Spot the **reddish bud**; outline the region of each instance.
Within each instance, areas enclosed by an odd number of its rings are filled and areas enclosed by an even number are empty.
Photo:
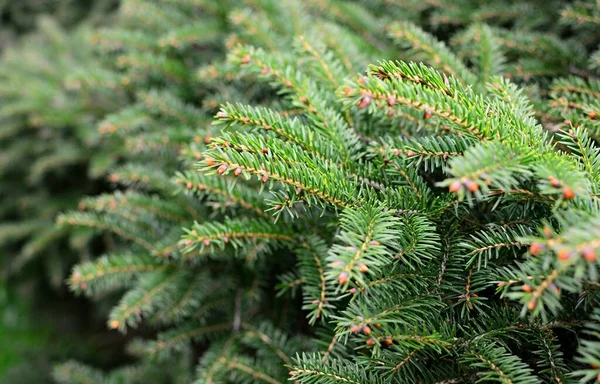
[[[385,340],[385,344],[389,346],[393,344],[393,340],[390,338],[388,338]]]
[[[592,119],[596,119],[597,117],[597,113],[595,112],[590,112],[588,115],[589,118]]]
[[[229,243],[230,239],[228,238],[230,237],[224,236],[222,240],[223,240],[224,243]]]
[[[565,249],[562,249],[557,252],[557,254],[558,258],[563,261],[565,261],[569,259],[571,255],[569,251]]]
[[[375,344],[375,340],[373,338],[369,338],[366,342],[367,345],[369,346],[373,346]]]
[[[371,334],[371,330],[368,326],[364,325],[366,326],[363,326],[362,331],[364,334],[369,335]]]
[[[587,247],[583,249],[582,254],[585,260],[589,262],[595,262],[597,259],[597,257],[593,249],[589,247]]]
[[[303,96],[302,95],[299,99],[300,102],[306,105],[308,105],[308,103],[309,103],[307,98]]]
[[[263,175],[261,179],[262,183],[266,183],[268,181],[269,177],[269,176],[265,174],[266,175]]]
[[[214,164],[214,160],[209,158],[206,158],[205,161],[206,165],[209,166],[213,166]]]
[[[263,154],[267,154],[269,152],[268,148],[262,148],[262,152]]]
[[[369,245],[372,245],[377,246],[381,244],[379,241],[373,240],[371,241],[370,241]]]
[[[549,175],[548,180],[552,187],[557,188],[559,188],[561,185],[559,181],[554,177]]]
[[[341,272],[338,276],[338,282],[341,284],[346,284],[348,281],[349,276],[348,272]]]
[[[476,182],[469,180],[468,179],[465,183],[466,188],[471,192],[473,193],[479,190],[479,186]]]
[[[249,64],[252,60],[250,56],[248,55],[244,56],[241,60],[241,63],[245,65],[245,64]]]
[[[395,105],[396,102],[396,98],[393,96],[389,96],[387,100],[388,104],[390,107]]]
[[[356,325],[352,325],[349,329],[351,333],[355,333],[359,332],[360,328]]]
[[[462,183],[459,181],[454,181],[450,186],[449,188],[450,192],[455,193],[462,189]]]
[[[344,90],[345,97],[346,96],[350,96],[351,92],[352,92],[352,88],[348,87],[347,86]]]
[[[525,292],[531,292],[533,291],[532,287],[526,284],[522,285],[521,289]]]
[[[353,295],[357,293],[357,289],[356,288],[352,288],[348,291],[351,292],[349,293]]]
[[[241,167],[237,167],[234,171],[234,176],[236,176],[236,177],[240,175],[242,173],[242,169]]]
[[[367,265],[360,263],[362,264],[358,264],[358,269],[359,267],[360,272],[364,273],[368,272],[369,269]]]
[[[432,114],[433,113],[429,110],[425,110],[423,116],[423,118],[427,120],[427,119],[431,118]]]
[[[529,250],[531,255],[535,256],[541,253],[544,248],[544,245],[539,243],[532,243]]]
[[[186,188],[188,189],[192,189],[193,185],[192,182],[188,181],[186,184]]]
[[[222,175],[223,174],[227,171],[228,167],[226,164],[223,164],[218,167],[217,172]]]
[[[547,226],[546,225],[543,229],[544,235],[549,238],[551,238],[553,235],[551,229]]]
[[[204,246],[209,246],[210,244],[210,240],[208,239],[204,239],[203,242]]]
[[[116,329],[118,328],[120,324],[119,321],[115,320],[111,320],[113,321],[110,321],[109,326],[112,329]]]
[[[266,68],[264,68],[261,70],[261,74],[265,75],[269,73],[270,72],[268,68],[264,67]]]
[[[574,198],[575,197],[575,193],[571,188],[567,187],[566,186],[563,190],[563,196],[566,200],[570,200]]]
[[[359,108],[363,109],[367,107],[370,103],[372,99],[373,98],[369,95],[365,95],[360,101],[358,105],[359,107]]]
[[[536,299],[532,299],[528,302],[527,307],[527,309],[531,311],[532,311],[536,308],[537,304],[537,300]]]

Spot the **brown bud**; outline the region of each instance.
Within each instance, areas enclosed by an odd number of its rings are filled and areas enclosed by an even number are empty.
[[[269,152],[268,148],[262,148],[262,152],[263,154],[267,154]]]
[[[306,105],[308,105],[308,103],[309,103],[307,98],[303,96],[302,95],[299,99],[300,102]]]
[[[266,183],[268,181],[269,177],[269,176],[265,174],[266,175],[263,175],[261,179],[262,183]]]
[[[361,263],[357,265],[359,266],[358,267],[360,271],[360,272],[364,273],[368,272],[369,269],[367,265]]]
[[[563,196],[566,200],[570,200],[574,198],[575,197],[575,193],[571,188],[567,187],[566,186],[563,190]]]
[[[213,166],[214,164],[214,160],[210,158],[206,158],[205,161],[206,165],[209,166]]]
[[[364,334],[369,335],[371,334],[371,330],[368,326],[364,325],[366,326],[363,326],[362,331]]]
[[[374,324],[375,328],[379,328],[378,329],[382,326],[381,325],[380,323],[376,323]]]
[[[373,346],[375,344],[375,340],[373,338],[369,338],[366,342],[367,345],[369,346]]]
[[[544,245],[539,243],[532,243],[529,250],[531,255],[535,256],[541,253],[544,248]]]
[[[242,173],[242,169],[241,167],[237,167],[234,171],[234,176],[236,176],[236,177],[240,175]]]
[[[596,119],[597,117],[597,113],[595,112],[590,112],[588,115],[589,118],[592,119]]]
[[[426,121],[427,119],[431,118],[432,114],[433,113],[429,110],[425,110],[423,116],[423,117]]]
[[[344,272],[346,271],[342,272],[338,275],[338,282],[341,284],[346,284],[348,281],[349,276],[348,272]]]
[[[349,329],[349,330],[351,333],[355,333],[359,332],[360,328],[356,325],[352,325]]]
[[[228,167],[226,164],[223,164],[218,167],[217,172],[222,175],[223,174],[227,171]]]
[[[389,346],[393,344],[393,340],[390,338],[386,338],[385,340],[385,344]]]
[[[407,157],[410,157],[408,158],[415,156],[415,153],[414,152],[409,150],[407,153]]]
[[[530,299],[527,305],[527,309],[531,311],[532,311],[536,308],[537,304],[537,300],[535,299]]]
[[[462,183],[459,181],[454,181],[450,186],[449,188],[450,192],[455,193],[462,189]]]
[[[534,289],[530,286],[526,284],[525,284],[521,286],[521,289],[525,292],[532,292],[533,290]]]
[[[585,260],[589,262],[595,262],[597,259],[597,257],[594,251],[591,247],[587,247],[582,250],[582,254]]]
[[[314,305],[318,305],[319,304],[319,300],[316,299],[312,301],[313,306]]]

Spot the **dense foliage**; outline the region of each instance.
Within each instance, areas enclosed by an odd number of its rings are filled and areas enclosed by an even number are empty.
[[[120,297],[106,316],[108,328],[137,336],[128,349],[137,362],[108,372],[73,361],[56,366],[53,378],[61,383],[113,382],[282,383],[289,378],[301,383],[499,382],[519,383],[596,381],[600,376],[598,286],[600,155],[597,145],[600,86],[598,75],[600,9],[595,2],[531,2],[427,1],[232,0],[220,2],[197,0],[124,0],[115,24],[88,37],[86,29],[58,40],[58,46],[46,45],[48,63],[65,71],[34,68],[26,80],[40,87],[21,88],[9,75],[25,70],[6,54],[0,73],[12,87],[0,94],[8,102],[0,133],[11,149],[0,169],[16,187],[0,201],[3,214],[15,218],[5,239],[26,238],[10,261],[18,269],[35,255],[56,253],[59,261],[66,246],[87,257],[74,268],[67,282],[75,293],[105,300]],[[78,209],[59,215],[57,227],[40,221],[70,207],[54,203],[91,192],[86,186],[113,191],[80,200]],[[26,215],[15,211],[23,186],[20,173],[39,183]],[[23,117],[38,135],[45,132],[55,140],[41,140],[23,134]],[[73,179],[72,163],[90,170],[85,179]],[[108,170],[107,184],[98,186],[95,178]],[[51,200],[55,208],[44,211],[39,205]],[[26,160],[35,153],[39,166]]]

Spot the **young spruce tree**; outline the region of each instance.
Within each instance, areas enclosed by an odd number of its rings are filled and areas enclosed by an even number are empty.
[[[472,1],[413,2],[293,0],[232,1],[172,0],[167,2],[127,0],[122,4],[120,27],[101,31],[95,40],[108,67],[100,72],[83,73],[79,80],[92,88],[119,81],[132,102],[105,118],[99,129],[123,145],[123,164],[108,177],[119,188],[113,193],[83,200],[79,210],[59,217],[61,226],[95,228],[113,235],[114,245],[107,255],[76,266],[68,282],[75,292],[93,296],[126,291],[107,319],[109,328],[128,333],[143,323],[159,332],[154,340],[138,339],[130,347],[140,358],[140,365],[106,373],[71,361],[56,368],[55,379],[64,383],[157,380],[205,383],[282,383],[289,379],[301,383],[437,383],[482,382],[525,383],[594,381],[600,378],[598,283],[600,154],[596,143],[599,107],[597,40],[598,10],[595,2],[576,2],[562,11],[547,5],[541,13],[538,1],[485,5]]]

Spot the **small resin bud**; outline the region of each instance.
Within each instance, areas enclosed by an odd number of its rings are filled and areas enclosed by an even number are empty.
[[[228,167],[226,164],[223,164],[218,167],[217,172],[222,175],[223,174],[227,171]]]
[[[221,118],[226,118],[228,115],[226,111],[222,110],[221,109],[218,113],[217,111],[216,117]]]
[[[479,190],[479,186],[476,182],[469,180],[468,179],[465,183],[466,188],[471,192],[473,193]]]
[[[214,164],[214,160],[209,158],[206,158],[205,161],[206,165],[209,166],[213,166]]]
[[[553,176],[549,176],[548,179],[549,183],[555,188],[559,188],[561,185],[559,181],[554,177]]]
[[[596,112],[590,112],[588,115],[589,118],[592,119],[596,119],[598,115],[597,114]]]
[[[409,150],[407,153],[407,157],[414,157],[415,155],[415,153],[414,152]]]
[[[360,263],[362,264],[358,264],[358,269],[359,267],[360,272],[364,273],[368,272],[369,269],[367,265]]]
[[[263,154],[267,154],[269,152],[268,148],[262,148],[262,152]]]
[[[83,291],[87,290],[88,287],[86,283],[84,282],[80,284],[80,289]]]
[[[368,346],[372,346],[375,345],[375,340],[373,338],[369,338],[366,342],[366,343]]]
[[[187,239],[184,244],[186,245],[184,246],[189,246],[193,244],[193,241],[191,239]]]
[[[261,70],[261,74],[265,75],[269,73],[270,71],[269,69],[265,67],[266,68],[264,68]]]
[[[186,188],[188,189],[192,189],[193,185],[191,181],[188,181],[186,184]]]
[[[506,285],[508,284],[505,282],[500,282],[497,284],[497,288],[498,287],[500,288],[505,286]]]
[[[302,95],[299,99],[299,101],[303,104],[308,105],[308,103],[309,103],[307,98],[303,96]]]
[[[571,255],[569,251],[565,249],[562,249],[557,252],[557,254],[558,258],[563,261],[569,260]]]
[[[350,332],[355,333],[359,332],[360,328],[356,325],[353,325],[349,328]]]
[[[111,320],[113,321],[110,321],[109,326],[112,329],[116,329],[118,328],[120,324],[119,321],[115,320]]]
[[[560,290],[555,284],[551,284],[550,287],[553,291],[554,293],[558,295],[560,294]]]
[[[597,257],[594,251],[591,247],[587,247],[582,250],[582,254],[585,260],[589,262],[593,262],[597,260]]]
[[[312,304],[315,305],[319,304],[319,300],[316,299],[312,301]]]
[[[262,183],[266,183],[269,179],[269,176],[265,174],[266,175],[263,175],[261,179]]]
[[[348,272],[341,272],[338,276],[338,282],[341,284],[346,284],[348,281],[349,276]]]
[[[299,194],[301,194],[303,190],[301,190],[303,189],[299,187],[296,189],[296,193]]]
[[[377,246],[382,244],[379,241],[373,240],[371,241],[370,241],[369,245]]]
[[[536,308],[537,304],[537,300],[536,299],[532,299],[528,302],[527,307],[527,309],[531,311],[532,311]]]
[[[571,188],[567,187],[566,186],[563,190],[563,196],[566,200],[570,200],[574,198],[575,197],[575,193]]]
[[[389,106],[394,106],[396,102],[396,98],[393,96],[389,96],[391,97],[388,97],[387,101]]]
[[[423,116],[423,117],[426,121],[427,119],[431,118],[432,114],[433,113],[429,110],[425,110]]]
[[[241,63],[245,65],[246,64],[252,63],[251,62],[252,60],[250,56],[248,55],[244,56],[241,60]]]
[[[278,211],[282,209],[282,206],[280,205],[275,205],[274,208],[274,210]]]
[[[373,98],[369,95],[365,95],[359,102],[358,106],[362,109],[366,108],[370,103],[372,99]]]
[[[204,239],[203,242],[204,246],[209,246],[211,242],[210,241],[209,239]]]
[[[450,192],[455,193],[462,189],[462,183],[459,181],[454,181],[450,186],[449,188]]]
[[[237,167],[234,171],[234,176],[236,176],[236,177],[240,175],[242,173],[242,169],[241,167]]]
[[[291,370],[293,371],[289,371],[289,375],[292,376],[296,375],[297,373],[297,371]]]
[[[532,243],[529,250],[531,255],[535,256],[539,254],[543,251],[544,247],[544,245],[539,243]]]
[[[381,325],[380,323],[376,323],[374,324],[375,328],[379,328],[378,329],[382,326]]]
[[[532,287],[526,284],[525,284],[521,286],[522,291],[527,292],[531,292],[533,291]]]
[[[352,92],[352,88],[348,87],[347,86],[344,90],[344,95],[346,96],[350,96],[351,92]]]
[[[349,291],[350,294],[355,295],[357,293],[357,289],[355,288],[351,288]]]
[[[364,327],[363,325],[362,331],[364,334],[369,335],[371,334],[371,330],[370,327],[369,327],[365,325]]]
[[[389,346],[393,344],[393,340],[390,338],[388,338],[385,340],[385,344]]]
[[[551,238],[553,235],[552,230],[547,226],[546,225],[543,229],[543,231],[544,235],[548,238]]]
[[[224,243],[229,243],[230,240],[228,236],[224,236],[222,240],[223,240]]]

